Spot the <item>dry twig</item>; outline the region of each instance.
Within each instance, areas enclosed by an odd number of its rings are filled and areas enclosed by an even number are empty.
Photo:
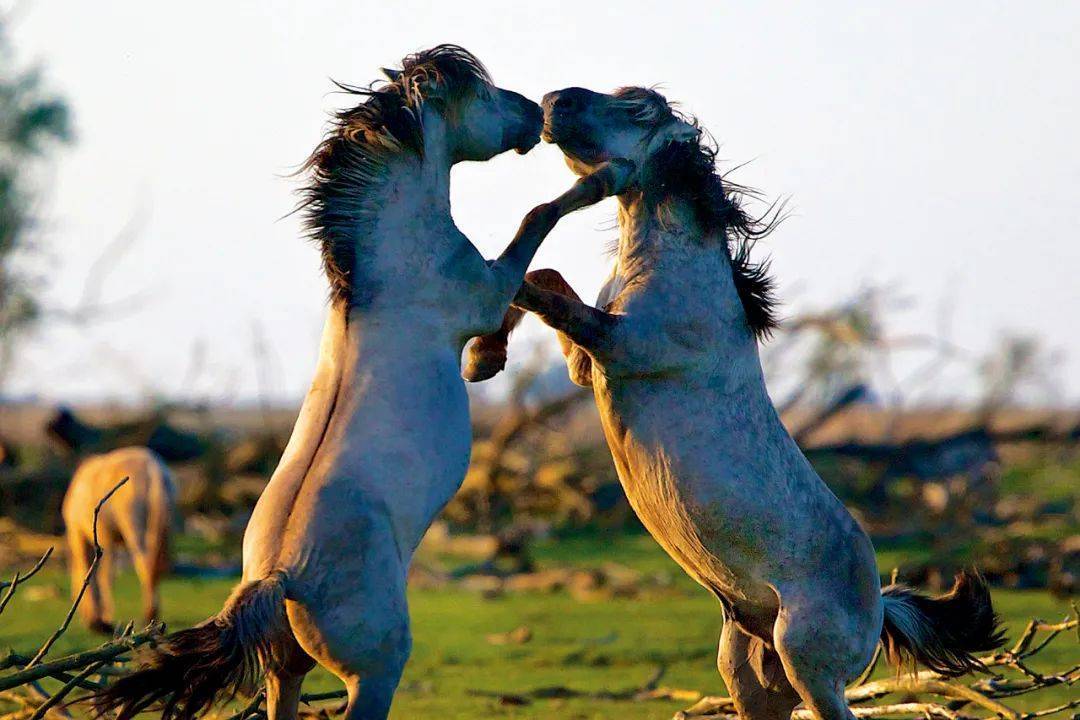
[[[93,517],[93,534],[94,556],[83,582],[64,620],[60,626],[46,641],[28,665],[28,667],[34,666],[45,657],[53,645],[67,630],[88,587],[95,576],[103,551],[99,543],[98,532],[98,523],[100,511],[106,502],[124,485],[128,482],[129,478],[125,476],[120,482],[104,495],[95,507]]]

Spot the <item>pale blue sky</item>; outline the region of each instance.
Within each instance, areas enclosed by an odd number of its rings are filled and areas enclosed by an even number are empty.
[[[1080,129],[1080,4],[1052,2],[738,3],[420,2],[61,2],[23,2],[11,38],[23,62],[44,62],[50,84],[71,99],[80,139],[49,176],[47,247],[51,302],[59,307],[77,300],[88,265],[133,216],[144,215],[140,238],[106,278],[104,300],[143,293],[139,311],[84,330],[47,329],[28,349],[8,388],[58,399],[77,396],[133,397],[147,387],[169,395],[183,389],[194,346],[204,347],[205,370],[186,390],[236,399],[254,394],[253,325],[259,324],[276,359],[268,385],[282,398],[301,395],[313,364],[325,292],[314,249],[300,239],[296,218],[277,220],[293,206],[296,181],[282,177],[312,149],[335,102],[328,77],[363,85],[407,52],[441,42],[461,43],[487,63],[497,83],[537,99],[548,90],[575,84],[603,91],[625,84],[657,84],[713,132],[730,164],[752,160],[736,177],[773,195],[790,195],[797,214],[767,242],[791,312],[839,298],[867,280],[899,284],[918,304],[895,318],[898,331],[933,330],[941,300],[955,298],[952,340],[977,354],[1007,330],[1035,333],[1066,354],[1061,370],[1069,400],[1080,394],[1080,343],[1076,330]],[[529,207],[559,193],[572,179],[555,148],[541,145],[531,155],[460,167],[454,172],[454,214],[460,226],[488,256],[502,248]],[[588,297],[593,297],[610,263],[603,255],[614,207],[607,204],[562,221],[535,262],[557,267]]]

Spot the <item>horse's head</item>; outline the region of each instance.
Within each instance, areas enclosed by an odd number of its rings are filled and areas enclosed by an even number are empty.
[[[625,158],[633,161],[638,168],[647,168],[651,159],[662,149],[673,142],[699,142],[701,130],[674,111],[664,97],[652,90],[638,87],[622,88],[611,94],[598,93],[582,88],[573,87],[548,93],[543,99],[544,119],[543,140],[557,144],[564,153],[568,165],[577,174],[586,175],[598,165],[615,158]]]
[[[446,108],[446,116],[451,137],[452,154],[455,161],[484,161],[511,149],[520,154],[525,154],[539,142],[543,121],[542,109],[536,103],[513,91],[487,84],[477,86],[472,92]]]
[[[445,121],[448,145],[454,162],[466,160],[483,161],[511,149],[523,154],[538,143],[544,115],[539,106],[518,93],[494,86],[484,66],[473,56],[462,48],[452,45],[443,45],[405,58],[402,70],[383,70],[393,85],[400,89],[408,106],[418,113],[435,112]]]

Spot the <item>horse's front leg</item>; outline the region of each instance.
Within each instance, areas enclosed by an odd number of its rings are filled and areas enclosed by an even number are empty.
[[[514,307],[534,313],[546,324],[559,332],[561,337],[581,348],[593,359],[602,361],[616,357],[619,343],[618,334],[624,316],[617,316],[583,303],[580,299],[544,288],[530,282],[524,282],[513,301]]]
[[[461,375],[470,382],[478,382],[491,378],[505,367],[509,336],[524,316],[525,311],[512,305],[506,312],[501,326],[496,332],[475,338],[467,350],[465,367]],[[558,332],[559,343],[566,361],[570,378],[575,384],[585,387],[591,386],[592,359],[564,333]],[[525,283],[569,297],[580,302],[580,298],[558,271],[551,269],[540,269],[528,272],[525,276]]]
[[[494,300],[499,308],[506,307],[517,292],[523,281],[525,273],[540,245],[561,218],[574,211],[593,204],[625,190],[635,170],[634,162],[623,159],[615,159],[602,165],[594,172],[577,180],[571,188],[553,201],[533,208],[524,218],[514,238],[497,260],[489,263],[489,277],[494,287]],[[468,360],[462,375],[469,382],[488,380],[504,368],[506,357],[506,345],[510,333],[521,320],[522,312],[510,307],[505,313],[500,328],[494,332],[477,338],[470,347]],[[570,289],[570,294],[576,299],[576,294]]]
[[[526,215],[513,239],[498,259],[490,264],[491,273],[496,283],[501,306],[508,305],[521,285],[526,271],[540,245],[561,218],[574,211],[597,203],[607,197],[623,192],[629,183],[635,169],[634,163],[628,160],[616,159],[602,165],[594,172],[577,180],[571,188],[553,201],[537,206]]]
[[[695,347],[700,344],[701,334],[693,323],[667,323],[658,318],[609,313],[586,304],[575,298],[525,282],[513,302],[514,306],[535,314],[546,324],[559,332],[589,356],[594,366],[599,366],[606,375],[632,375],[677,372],[693,358]]]

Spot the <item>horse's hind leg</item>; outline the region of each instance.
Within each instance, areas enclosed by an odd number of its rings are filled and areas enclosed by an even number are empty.
[[[800,700],[800,696],[788,681],[779,655],[761,640],[744,632],[729,619],[724,624],[720,640],[718,658],[718,669],[734,702],[741,720],[787,720]]]
[[[302,649],[290,632],[287,637],[279,640],[282,658],[267,669],[265,676],[266,702],[267,720],[297,720],[302,684],[306,674],[315,666],[315,661]]]
[[[849,636],[848,623],[839,621],[825,608],[817,612],[793,613],[782,609],[774,629],[776,647],[788,679],[816,720],[853,720],[854,716],[849,709],[844,694],[845,683],[857,674],[868,659],[859,638]]]
[[[305,675],[296,675],[280,670],[267,671],[265,679],[267,720],[295,720],[298,716],[298,712],[302,685]]]
[[[158,590],[159,576],[157,554],[149,552],[142,548],[128,548],[132,561],[142,592],[143,615],[146,622],[151,622],[157,619],[159,610],[159,594]]]
[[[110,581],[110,559],[107,553],[98,560],[98,567],[93,577],[87,578],[88,572],[93,560],[95,551],[91,540],[75,527],[68,526],[67,533],[72,596],[76,596],[85,581],[87,586],[79,607],[79,611],[90,630],[112,635],[114,629],[111,620],[111,597],[106,586]]]

